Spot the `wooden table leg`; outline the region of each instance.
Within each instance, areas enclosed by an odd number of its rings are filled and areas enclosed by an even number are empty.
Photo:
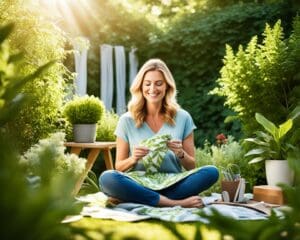
[[[90,149],[87,159],[85,171],[84,172],[76,183],[73,193],[75,196],[78,193],[81,187],[81,186],[85,179],[88,173],[91,169],[98,156],[100,152],[100,149]]]
[[[82,149],[81,147],[71,147],[71,151],[70,152],[79,156]]]
[[[103,149],[104,158],[106,167],[106,169],[114,169],[113,164],[112,158],[111,154],[110,149],[106,148],[108,149]]]
[[[100,153],[100,149],[90,149],[90,151],[87,158],[86,167],[86,172],[90,171],[99,154]]]

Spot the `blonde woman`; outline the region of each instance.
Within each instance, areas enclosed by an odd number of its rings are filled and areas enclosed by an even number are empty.
[[[128,104],[128,112],[124,114],[120,117],[118,125],[115,131],[117,138],[117,149],[115,166],[116,170],[112,170],[104,171],[99,178],[100,187],[104,193],[113,198],[125,202],[131,202],[140,203],[153,206],[171,206],[194,207],[202,207],[203,203],[198,194],[211,186],[218,180],[219,174],[217,169],[213,166],[206,166],[199,169],[195,169],[195,151],[193,131],[196,127],[189,113],[181,108],[176,101],[176,86],[172,74],[164,62],[159,59],[149,59],[141,68],[132,84],[130,90],[132,97]],[[139,183],[128,177],[124,172],[135,171],[146,171],[141,159],[149,153],[149,148],[139,146],[142,141],[162,134],[169,134],[173,138],[166,143],[169,149],[165,155],[159,170],[162,173],[181,173],[183,168],[188,171],[194,170],[193,173],[169,186],[159,190],[154,190]]]

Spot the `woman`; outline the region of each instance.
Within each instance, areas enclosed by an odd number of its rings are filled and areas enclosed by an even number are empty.
[[[206,166],[199,169],[195,169],[195,152],[193,130],[196,128],[191,117],[188,112],[180,108],[176,101],[176,86],[172,75],[165,63],[159,59],[149,59],[142,67],[138,73],[130,89],[132,96],[128,104],[128,112],[121,116],[117,127],[115,133],[117,137],[117,146],[115,170],[109,170],[102,173],[99,180],[102,191],[111,197],[127,202],[132,202],[145,204],[153,206],[171,206],[194,207],[202,207],[203,203],[198,194],[213,185],[218,179],[218,170],[213,166]],[[139,145],[142,141],[161,134],[170,134],[172,138],[167,144],[169,150],[165,155],[161,166],[159,170],[163,173],[171,173],[180,174],[182,171],[182,166],[186,170],[195,170],[191,174],[176,182],[170,186],[157,190],[153,190],[138,183],[122,172],[145,171],[145,169],[141,159],[149,153],[150,149]]]

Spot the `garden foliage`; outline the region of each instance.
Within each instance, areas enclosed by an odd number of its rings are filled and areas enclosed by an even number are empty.
[[[58,118],[58,111],[62,104],[64,93],[64,77],[68,76],[66,68],[62,64],[65,54],[64,50],[65,40],[64,34],[52,23],[41,17],[42,12],[36,9],[25,6],[25,1],[14,0],[10,1],[0,1],[0,25],[14,22],[15,26],[15,30],[9,37],[10,45],[12,53],[22,52],[24,57],[24,61],[18,63],[18,75],[21,77],[35,72],[38,67],[52,60],[57,61],[49,69],[46,74],[41,75],[33,81],[27,83],[22,90],[23,93],[29,93],[32,100],[30,103],[25,103],[18,115],[19,116],[9,123],[10,131],[15,135],[17,143],[19,143],[23,150],[29,148],[33,143],[37,143],[39,139],[46,137],[48,133],[55,130]]]
[[[260,165],[249,165],[248,160],[244,157],[245,151],[240,142],[235,140],[233,136],[228,136],[223,143],[219,144],[213,144],[206,140],[203,148],[196,148],[196,163],[197,167],[207,165],[212,165],[216,166],[219,170],[220,177],[218,182],[211,188],[204,193],[206,194],[214,192],[221,193],[221,181],[224,177],[222,174],[222,170],[227,169],[231,165],[235,165],[239,167],[240,173],[242,177],[246,179],[247,185],[247,191],[251,191],[252,187],[258,183],[264,181],[264,175]]]
[[[102,117],[105,111],[105,107],[103,103],[98,97],[85,95],[87,96],[76,96],[71,100],[66,103],[63,109],[63,114],[69,122],[69,123],[74,124],[92,124],[96,123],[101,120]]]
[[[101,120],[101,121],[98,122],[97,127],[97,131],[96,140],[99,141],[114,141],[116,140],[116,136],[114,133],[115,129],[116,129],[119,118],[119,116],[115,113],[111,111],[106,111],[103,116]]]
[[[73,197],[71,195],[76,180],[72,171],[62,171],[58,174],[54,165],[57,155],[60,150],[56,145],[45,149],[37,154],[27,156],[29,160],[36,161],[40,163],[39,167],[35,168],[36,179],[28,175],[26,166],[20,164],[20,155],[15,146],[15,140],[6,130],[7,121],[14,121],[18,111],[22,110],[24,100],[27,99],[27,105],[30,98],[26,98],[26,93],[21,94],[21,89],[23,85],[38,78],[49,68],[49,63],[42,67],[37,67],[35,73],[19,76],[20,69],[16,61],[16,55],[11,53],[8,43],[7,38],[12,30],[12,25],[7,25],[0,28],[0,67],[1,71],[0,78],[0,117],[1,121],[0,128],[0,185],[1,189],[0,202],[0,213],[3,220],[2,226],[0,232],[1,239],[45,239],[70,239],[70,234],[75,232],[67,225],[60,222],[68,215],[77,214],[80,209],[74,203]],[[34,160],[30,158],[34,155]]]
[[[254,117],[255,113],[261,113],[268,119],[276,124],[284,122],[292,111],[300,102],[300,73],[299,69],[300,59],[300,21],[298,17],[294,21],[292,34],[286,39],[280,19],[272,28],[268,23],[264,31],[262,43],[259,41],[257,36],[254,36],[245,48],[240,45],[239,50],[235,53],[231,46],[227,45],[223,68],[221,70],[221,76],[217,81],[219,85],[213,92],[225,97],[225,104],[231,109],[236,112],[244,127],[244,130],[248,135],[260,128]]]

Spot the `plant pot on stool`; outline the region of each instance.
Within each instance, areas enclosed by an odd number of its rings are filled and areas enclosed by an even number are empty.
[[[103,102],[98,98],[93,96],[86,96],[81,97],[75,96],[74,99],[66,103],[63,110],[63,114],[67,119],[73,126],[73,131],[74,141],[79,143],[85,142],[89,143],[91,142],[95,142],[96,138],[96,134],[97,122],[101,120],[105,109]]]

